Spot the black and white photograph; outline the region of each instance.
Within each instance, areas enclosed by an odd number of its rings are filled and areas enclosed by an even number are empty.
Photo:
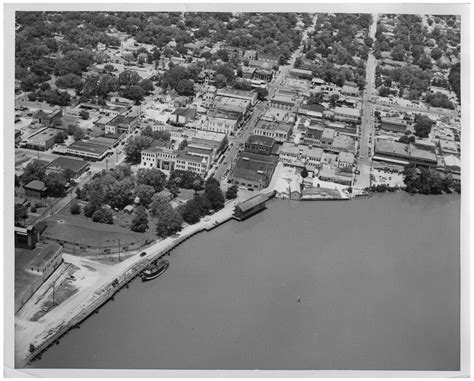
[[[4,4],[4,199],[5,375],[12,377],[158,376],[162,374],[228,376],[234,371],[245,377],[274,376],[281,372],[292,377],[345,376],[469,376],[469,214],[470,88],[469,4],[353,4],[217,4],[30,4]]]

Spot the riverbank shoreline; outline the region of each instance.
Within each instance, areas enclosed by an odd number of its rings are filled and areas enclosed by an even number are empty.
[[[15,316],[15,325],[22,327],[20,338],[16,339],[15,352],[16,366],[20,368],[25,366],[39,356],[51,346],[58,342],[61,337],[71,330],[75,328],[92,314],[97,313],[101,306],[113,299],[114,295],[118,292],[137,276],[150,263],[167,255],[182,242],[203,231],[210,231],[233,218],[234,206],[245,200],[238,199],[228,203],[223,209],[196,224],[185,227],[178,238],[167,238],[144,247],[139,250],[156,251],[143,258],[138,256],[138,251],[130,252],[128,258],[119,264],[114,264],[104,279],[92,285],[85,292],[89,296],[84,298],[78,303],[74,303],[74,297],[69,300],[66,307],[61,304],[38,320],[37,324],[32,324],[26,319],[19,319]],[[346,201],[353,198],[344,198],[301,200],[302,201],[335,201],[342,200]],[[263,194],[268,192],[270,187],[258,193]],[[33,343],[34,351],[29,347]],[[80,305],[79,311],[74,310]],[[127,264],[117,267],[116,265]],[[39,330],[41,326],[45,328]]]
[[[150,263],[168,254],[172,250],[186,240],[203,231],[211,230],[232,218],[234,206],[239,202],[235,200],[230,202],[221,210],[210,216],[206,221],[202,220],[198,224],[187,226],[182,230],[177,238],[167,238],[142,249],[149,251],[147,257],[140,257],[137,251],[121,263],[113,265],[105,278],[98,281],[89,287],[81,294],[75,295],[63,305],[59,305],[37,322],[26,321],[15,316],[15,367],[23,368],[70,330],[74,328],[111,299],[118,292],[139,274]],[[29,350],[32,343],[35,350]]]
[[[69,300],[66,307],[60,305],[56,308],[64,310],[62,315],[56,311],[52,310],[53,314],[47,317],[38,325],[15,318],[16,325],[22,327],[19,338],[16,343],[16,367],[24,367],[57,341],[70,330],[75,328],[83,321],[111,299],[117,293],[139,274],[149,263],[166,255],[172,250],[186,240],[203,231],[210,231],[233,218],[233,212],[234,206],[244,200],[235,200],[230,202],[220,211],[214,215],[202,220],[198,224],[185,227],[178,238],[169,238],[155,243],[143,249],[154,251],[143,258],[139,257],[138,253],[132,254],[122,263],[111,265],[115,268],[101,282],[97,282],[86,291],[90,294],[79,303]],[[343,200],[348,200],[372,197],[371,193],[363,192],[356,192],[351,197]],[[338,201],[335,199],[322,199],[310,201]],[[34,344],[34,350],[30,351],[28,345]]]

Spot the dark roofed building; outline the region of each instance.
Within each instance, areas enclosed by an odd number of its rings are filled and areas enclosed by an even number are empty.
[[[245,151],[255,153],[267,155],[271,155],[275,142],[274,138],[264,136],[256,135],[250,135],[245,143]]]
[[[274,192],[269,194],[259,194],[247,200],[240,203],[234,207],[234,217],[238,220],[242,220],[252,215],[265,208],[265,202],[269,200],[274,194]]]
[[[185,124],[191,120],[195,119],[197,112],[196,108],[192,108],[190,107],[186,108],[182,107],[183,108],[179,108],[173,112],[171,117],[172,121],[176,123]]]
[[[242,152],[233,171],[229,177],[232,183],[239,186],[243,186],[247,188],[260,190],[268,186],[274,170],[278,161],[276,156],[263,155],[249,152]]]
[[[66,170],[70,170],[74,173],[73,178],[77,178],[89,169],[90,165],[89,163],[83,160],[76,159],[65,157],[59,157],[51,162],[47,167],[46,170],[47,173],[53,172],[57,172],[62,173]]]
[[[42,110],[40,110],[34,114],[32,119],[37,121],[42,124],[46,126],[51,126],[56,121],[60,120],[62,116],[62,110],[60,109],[54,109],[51,113],[47,113]]]
[[[25,195],[26,197],[35,198],[39,199],[45,197],[46,195],[47,188],[43,182],[38,180],[34,180],[25,185],[24,184]]]
[[[138,123],[138,117],[127,116],[121,115],[117,115],[105,125],[105,134],[118,135],[122,133],[129,133],[134,130]]]
[[[405,121],[398,118],[381,118],[381,128],[388,131],[399,132],[405,132],[407,127],[407,123]]]

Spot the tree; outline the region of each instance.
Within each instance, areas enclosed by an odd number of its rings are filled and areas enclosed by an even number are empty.
[[[137,72],[129,70],[126,70],[119,74],[118,79],[120,85],[128,86],[132,86],[137,85],[141,82],[141,78]]]
[[[169,180],[167,183],[167,187],[170,193],[172,194],[173,198],[174,198],[179,194],[179,190],[178,186],[176,182],[176,180]]]
[[[74,200],[71,202],[70,209],[71,214],[75,215],[80,214],[81,209],[79,204],[78,204],[77,200]]]
[[[424,115],[418,114],[415,117],[415,135],[419,137],[424,138],[428,137],[431,131],[431,129],[434,123],[430,118]]]
[[[143,169],[139,169],[137,173],[137,184],[142,185],[147,185],[152,187],[156,193],[163,191],[166,181],[166,175],[160,170],[156,168],[145,168]]]
[[[176,211],[168,204],[162,204],[156,212],[156,234],[161,238],[165,238],[178,232],[182,229],[182,225],[183,219],[181,215]]]
[[[95,222],[100,223],[113,224],[113,215],[112,213],[109,209],[101,208],[97,210],[92,214],[92,221]]]
[[[145,136],[133,136],[128,139],[125,146],[125,150],[127,161],[134,163],[139,163],[141,159],[141,154],[142,150],[147,148],[153,143],[153,138]]]
[[[55,197],[59,197],[63,196],[65,188],[66,181],[62,173],[54,172],[50,172],[49,174],[45,176],[44,182],[46,187],[47,187],[47,192],[49,196]]]
[[[413,135],[409,136],[407,135],[403,135],[403,136],[399,138],[398,142],[404,143],[407,144],[414,142],[415,142],[416,139],[415,138]]]
[[[140,207],[136,208],[134,217],[132,220],[131,224],[130,229],[135,232],[141,232],[141,233],[145,232],[148,228],[148,218],[147,213],[144,207]]]
[[[24,221],[28,216],[27,211],[27,207],[19,204],[15,204],[14,216],[15,220],[15,225],[22,224],[24,223]]]
[[[432,68],[432,64],[430,56],[424,55],[419,59],[418,64],[418,65],[422,70],[430,69]]]
[[[256,90],[257,94],[257,99],[263,101],[261,100],[265,100],[268,95],[268,90],[265,88],[259,88]]]
[[[336,104],[339,99],[339,94],[332,94],[330,98],[330,103],[332,107],[335,107]]]
[[[171,133],[168,131],[164,130],[160,130],[158,131],[154,131],[153,134],[153,138],[161,141],[166,142],[170,141],[171,137]]]
[[[145,206],[147,209],[152,200],[153,195],[155,194],[155,188],[152,186],[144,184],[139,184],[135,189],[135,195],[138,197],[140,201],[139,200],[140,205]]]
[[[323,100],[323,94],[321,93],[313,93],[308,99],[308,104],[320,104]]]
[[[110,186],[106,195],[106,199],[109,205],[115,208],[122,209],[126,206],[132,203],[135,197],[133,190],[134,188],[134,183],[132,178],[126,178],[120,181],[116,181]]]
[[[194,185],[195,180],[199,180],[200,184],[204,184],[204,181],[200,175],[194,172],[190,171],[177,170],[173,170],[170,175],[170,180],[174,180],[180,188],[189,189],[194,189],[195,183]]]
[[[219,147],[218,152],[223,152],[227,147],[229,143],[227,136],[228,135],[225,135]]]
[[[177,91],[179,95],[188,96],[193,96],[194,94],[194,86],[193,82],[187,79],[181,79],[177,84],[176,91]]]
[[[201,217],[201,211],[199,203],[196,200],[192,199],[190,200],[189,200],[183,205],[178,208],[178,210],[182,217],[185,222],[189,224],[193,224],[198,223]]]
[[[304,167],[301,172],[300,174],[303,179],[307,178],[308,176],[308,172],[306,168],[307,167]]]
[[[129,99],[134,100],[136,105],[139,105],[145,94],[145,92],[142,87],[135,85],[131,85],[133,86],[129,86],[124,89],[123,88],[122,94],[124,97]]]
[[[43,181],[45,176],[46,168],[47,164],[39,160],[34,159],[27,164],[23,173],[20,177],[21,181],[25,185],[34,180],[38,180]]]
[[[198,193],[201,189],[202,182],[198,179],[197,179],[193,181],[193,188],[195,192],[195,195],[199,194]]]
[[[237,198],[238,190],[237,184],[236,186],[235,184],[231,186],[227,189],[225,196],[228,200]]]
[[[222,74],[217,74],[215,77],[214,81],[214,85],[218,88],[223,88],[227,86],[227,78]]]
[[[205,186],[205,191],[204,193],[211,203],[212,209],[219,210],[223,208],[224,206],[225,199],[219,183],[216,179],[210,178],[207,182]],[[215,181],[210,180],[212,179]]]
[[[89,118],[89,113],[87,111],[83,110],[81,110],[79,114],[80,117],[84,120],[88,120]]]
[[[203,216],[209,214],[210,210],[211,210],[212,206],[209,199],[204,195],[196,195],[195,194],[194,199],[199,206],[199,208],[201,216]]]
[[[65,141],[68,137],[67,133],[64,131],[60,131],[56,134],[55,139],[55,143],[58,144],[64,143]]]
[[[143,80],[140,84],[140,87],[144,90],[146,94],[150,94],[154,89],[154,86],[152,81],[148,79],[145,79],[147,80]]]
[[[159,193],[155,193],[152,197],[152,200],[150,204],[149,209],[151,216],[156,217],[160,209],[164,204],[168,204],[168,198]]]
[[[186,139],[185,139],[181,141],[179,145],[178,150],[182,151],[187,147],[188,143]]]
[[[98,202],[94,201],[90,201],[85,205],[84,210],[84,216],[88,217],[90,218],[96,211],[102,207]]]
[[[435,60],[437,60],[442,57],[443,53],[443,51],[438,47],[436,47],[431,50],[431,57]]]
[[[113,72],[115,69],[115,67],[111,64],[106,64],[103,69],[104,73],[109,73],[109,74]]]
[[[74,131],[73,136],[74,140],[77,141],[82,140],[85,136],[85,135],[84,131],[80,128],[76,128]]]

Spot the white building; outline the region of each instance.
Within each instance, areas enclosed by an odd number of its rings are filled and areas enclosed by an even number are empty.
[[[341,107],[336,107],[335,110],[335,120],[349,122],[357,123],[360,122],[360,110],[355,108]]]
[[[214,110],[210,110],[208,113],[208,123],[203,125],[203,128],[209,131],[220,133],[229,134],[234,133],[237,129],[242,117],[242,114],[238,112]]]

